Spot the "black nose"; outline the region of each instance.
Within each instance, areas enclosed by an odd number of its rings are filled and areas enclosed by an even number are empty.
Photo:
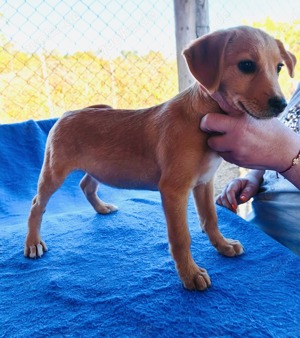
[[[269,107],[270,107],[273,114],[276,115],[280,114],[285,108],[287,105],[287,103],[284,97],[274,96],[268,100]]]

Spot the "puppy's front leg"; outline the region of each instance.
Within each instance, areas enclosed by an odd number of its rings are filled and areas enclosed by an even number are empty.
[[[202,229],[208,236],[210,241],[217,250],[222,254],[230,257],[242,254],[245,251],[239,241],[230,239],[224,238],[220,231],[218,227],[218,221],[214,203],[213,190],[213,179],[209,183],[196,186],[193,190],[194,199],[199,216],[201,224]]]
[[[184,287],[191,290],[205,290],[211,285],[209,277],[205,269],[203,269],[197,266],[192,257],[190,250],[190,241],[191,243],[186,217],[188,197],[189,190],[174,188],[170,183],[160,184],[160,189],[164,211],[166,216],[171,255],[174,259],[178,273],[183,283]]]

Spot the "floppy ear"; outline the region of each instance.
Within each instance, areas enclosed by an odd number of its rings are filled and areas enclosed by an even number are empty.
[[[233,30],[224,30],[209,34],[208,34],[194,41],[188,48],[183,51],[183,55],[185,56],[189,69],[193,75],[211,94],[217,90],[219,86],[221,77],[223,71],[224,53],[227,45],[234,32]]]
[[[294,69],[297,61],[295,56],[290,52],[286,50],[283,44],[280,40],[276,39],[275,40],[276,42],[280,51],[282,57],[288,69],[288,70],[290,77],[294,78]]]

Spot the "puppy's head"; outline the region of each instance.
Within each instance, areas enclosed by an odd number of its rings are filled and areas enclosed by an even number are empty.
[[[245,26],[241,26],[208,34],[194,41],[183,53],[186,59],[189,69],[198,82],[203,86],[218,103],[223,110],[230,114],[247,113],[257,118],[268,118],[276,116],[284,110],[286,102],[278,83],[278,77],[281,67],[285,64],[291,77],[293,77],[296,60],[295,56],[284,48],[282,42],[273,38],[261,30]]]

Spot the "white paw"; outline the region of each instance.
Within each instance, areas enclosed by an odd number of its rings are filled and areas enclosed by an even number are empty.
[[[40,257],[44,254],[44,252],[48,251],[48,249],[45,243],[41,240],[39,244],[27,246],[25,243],[24,256],[27,257],[32,258],[32,259]]]
[[[96,210],[98,213],[103,214],[108,214],[114,212],[118,210],[118,207],[112,204],[104,203],[100,203],[102,204],[98,206]]]

